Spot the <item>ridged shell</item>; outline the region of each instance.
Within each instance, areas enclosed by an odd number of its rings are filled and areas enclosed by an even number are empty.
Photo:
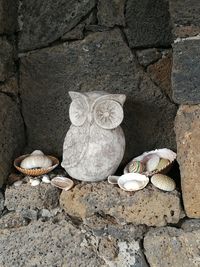
[[[148,184],[149,180],[150,179],[146,176],[138,173],[128,173],[119,177],[118,182],[119,187],[126,191],[137,191],[143,189]]]
[[[157,165],[156,169],[159,171],[163,169],[170,164],[170,161],[167,159],[161,158],[158,165]]]
[[[57,176],[55,177],[51,180],[51,184],[56,187],[66,191],[72,188],[74,184],[74,182],[70,179],[66,177]]]
[[[161,169],[157,170],[156,168],[155,170],[150,172],[148,171],[141,173],[144,174],[147,176],[151,176],[157,173],[162,173],[164,174],[168,172],[173,164],[176,158],[176,153],[169,149],[165,148],[161,149],[158,149],[147,152],[145,152],[141,155],[135,158],[130,162],[127,164],[124,170],[124,174],[129,173],[129,168],[130,164],[134,161],[139,161],[143,163],[144,165],[152,155],[153,154],[155,154],[161,158],[169,160],[169,164]]]
[[[129,166],[129,172],[132,173],[141,173],[143,172],[145,168],[144,164],[139,161],[133,161]]]
[[[156,187],[162,190],[167,191],[173,191],[175,189],[176,185],[173,179],[165,175],[161,174],[156,174],[151,177],[151,183]]]
[[[117,184],[118,182],[118,180],[120,176],[115,176],[111,175],[109,176],[108,177],[108,183],[113,184]]]

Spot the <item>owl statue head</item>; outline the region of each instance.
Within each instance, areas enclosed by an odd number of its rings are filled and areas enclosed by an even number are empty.
[[[81,126],[86,123],[90,123],[91,124],[95,123],[101,128],[110,130],[116,128],[120,125],[123,120],[124,116],[123,109],[123,105],[127,97],[123,94],[111,94],[104,92],[100,92],[96,91],[84,93],[72,91],[70,91],[69,94],[72,100],[69,110],[69,115],[71,122],[74,126]]]

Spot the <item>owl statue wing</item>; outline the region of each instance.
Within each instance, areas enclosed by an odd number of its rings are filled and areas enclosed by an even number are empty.
[[[63,160],[61,165],[66,169],[72,167],[76,166],[80,161],[84,155],[87,149],[89,141],[89,124],[86,123],[80,127],[75,126],[71,125],[69,130],[66,135],[64,142],[63,149]]]

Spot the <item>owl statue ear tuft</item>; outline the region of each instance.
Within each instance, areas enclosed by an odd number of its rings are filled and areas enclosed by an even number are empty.
[[[107,99],[109,100],[103,100],[99,102],[98,101],[94,107],[94,119],[97,125],[102,128],[107,129],[112,129],[116,128],[120,125],[123,120],[124,116],[123,109],[119,102],[116,101],[111,99]]]

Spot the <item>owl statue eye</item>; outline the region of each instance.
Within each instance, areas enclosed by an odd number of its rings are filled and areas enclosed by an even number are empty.
[[[79,126],[83,125],[87,117],[87,116],[89,109],[87,104],[85,100],[83,99],[75,98],[70,105],[69,112],[69,116],[71,121],[73,125],[78,126]]]
[[[124,117],[123,110],[122,106],[117,102],[113,100],[105,100],[98,103],[96,104],[94,108],[94,119],[97,125],[105,129],[113,129],[119,126],[121,123]]]

